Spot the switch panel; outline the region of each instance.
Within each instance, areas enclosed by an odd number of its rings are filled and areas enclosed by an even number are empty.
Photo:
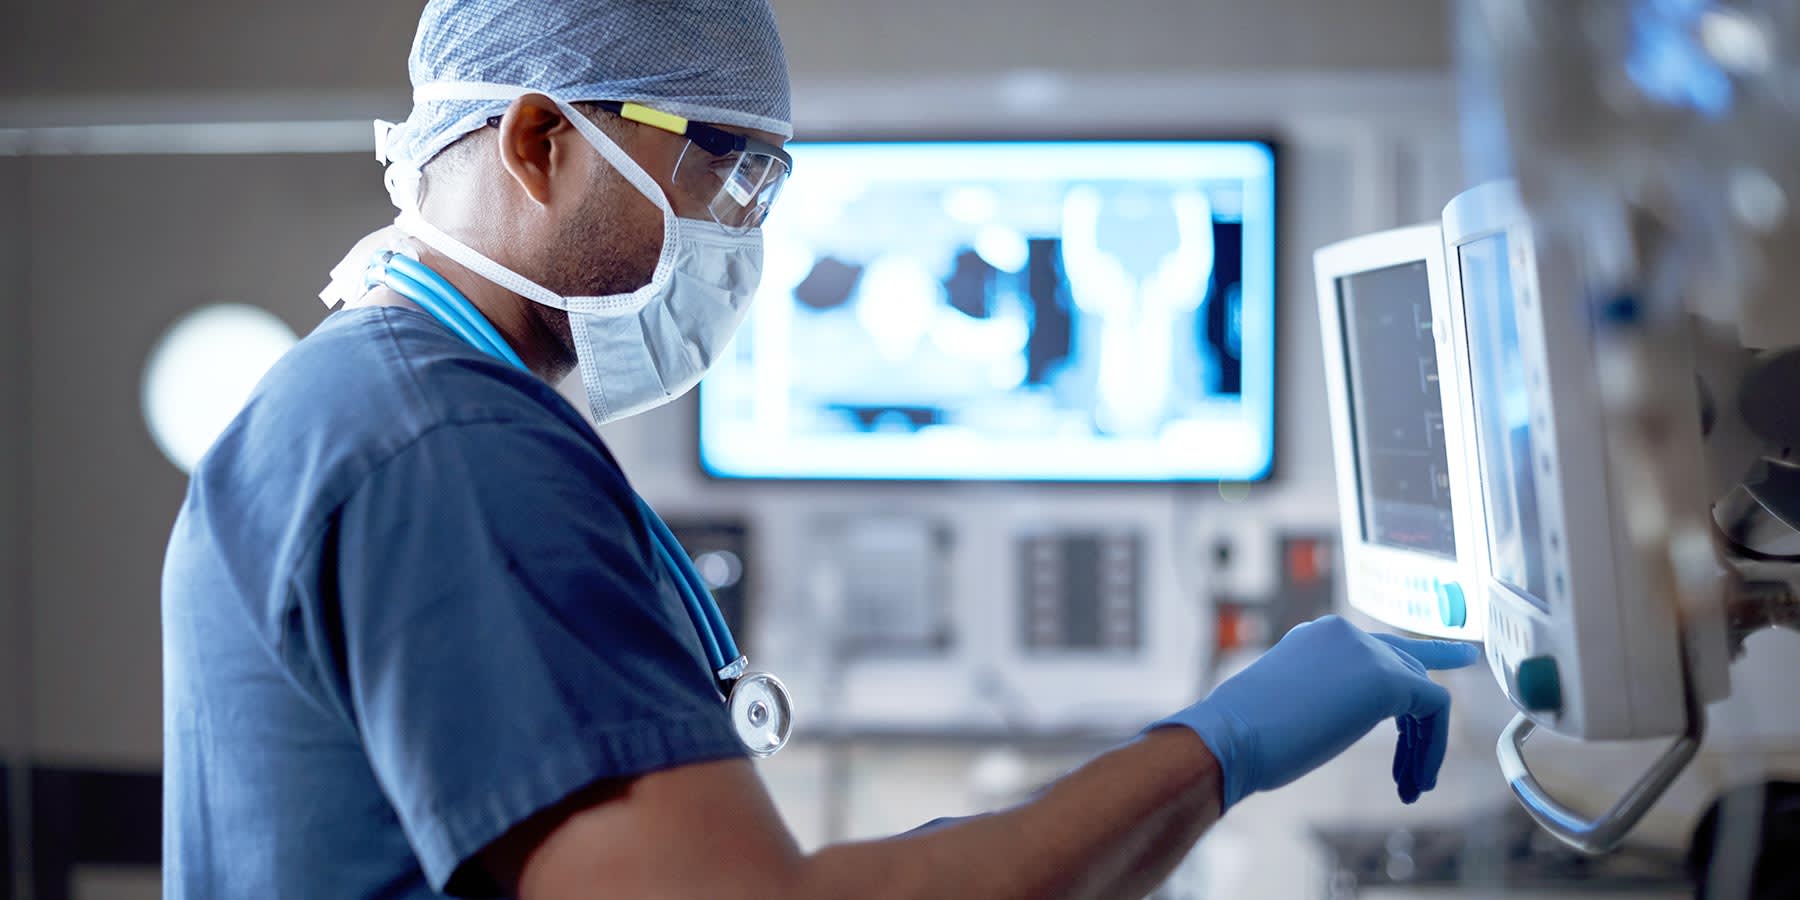
[[[1128,532],[1057,532],[1032,534],[1020,538],[1018,548],[1021,645],[1029,652],[1083,651],[1136,653],[1143,644],[1145,562],[1142,536]]]

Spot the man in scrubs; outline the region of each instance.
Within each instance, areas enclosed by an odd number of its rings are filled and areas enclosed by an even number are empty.
[[[631,487],[586,419],[551,387],[579,369],[594,420],[609,421],[669,400],[691,386],[739,321],[758,275],[759,225],[789,168],[781,146],[791,134],[786,62],[766,0],[431,0],[409,57],[416,106],[381,142],[400,219],[350,252],[325,297],[339,308],[277,365],[195,471],[165,565],[166,894],[169,898],[514,896],[528,898],[1140,897],[1157,885],[1217,818],[1247,795],[1293,782],[1389,718],[1399,727],[1392,777],[1407,803],[1434,785],[1446,742],[1449,696],[1425,673],[1474,661],[1467,646],[1368,635],[1335,617],[1304,625],[1209,696],[1049,786],[1024,805],[880,840],[804,851],[786,829],[740,743],[669,570],[661,563]],[[481,321],[431,308],[394,253],[440,276]]]

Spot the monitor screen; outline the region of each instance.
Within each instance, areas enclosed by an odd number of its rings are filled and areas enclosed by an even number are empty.
[[[1519,307],[1514,298],[1506,235],[1500,234],[1465,243],[1458,250],[1466,320],[1480,472],[1486,508],[1492,574],[1499,580],[1542,606],[1548,593],[1536,479],[1535,475],[1530,401],[1520,338]]]
[[[1348,373],[1354,453],[1357,469],[1363,540],[1368,543],[1452,559],[1456,556],[1454,518],[1433,324],[1430,283],[1425,260],[1350,275],[1337,281]]]
[[[1266,476],[1273,450],[1274,157],[1270,146],[1255,142],[903,142],[794,145],[795,172],[766,224],[763,284],[736,339],[700,387],[700,458],[710,475],[735,478],[1092,481],[1251,480]]]

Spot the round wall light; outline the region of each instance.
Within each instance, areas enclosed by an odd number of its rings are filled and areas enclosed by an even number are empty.
[[[223,304],[203,307],[184,316],[168,329],[149,354],[143,377],[142,406],[150,434],[167,459],[188,474],[241,409],[257,383],[298,338],[286,324],[267,310],[244,305]]]

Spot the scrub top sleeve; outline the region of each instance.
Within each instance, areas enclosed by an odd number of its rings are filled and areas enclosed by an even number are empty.
[[[488,844],[529,817],[595,781],[742,755],[684,609],[653,557],[623,477],[589,437],[570,428],[512,423],[439,426],[378,469],[341,509],[336,531],[336,660],[320,662],[334,668],[371,764],[434,889],[456,892],[487,888],[480,872],[458,870]]]

